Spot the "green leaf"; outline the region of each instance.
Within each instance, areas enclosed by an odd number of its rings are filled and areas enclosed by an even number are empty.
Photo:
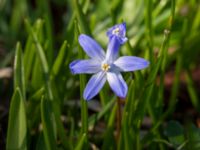
[[[82,150],[85,142],[86,142],[87,138],[86,140],[86,134],[84,133],[80,139],[75,149],[76,150]]]
[[[35,90],[39,89],[40,88],[44,85],[44,80],[42,71],[40,63],[40,61],[37,55],[36,56],[34,60],[34,64],[32,68],[30,69],[32,69],[31,76],[31,87]]]
[[[25,100],[25,85],[24,70],[23,58],[22,53],[21,47],[19,42],[18,41],[16,48],[15,58],[14,65],[14,84],[15,90],[18,86],[21,89],[22,95]]]
[[[93,128],[96,121],[100,120],[106,113],[108,113],[113,106],[116,101],[116,96],[114,96],[102,109],[97,115],[92,115],[89,119],[89,127],[91,128],[92,127]]]
[[[25,20],[25,23],[27,28],[33,39],[35,43],[36,49],[36,53],[39,58],[39,59],[41,66],[43,74],[43,75],[45,82],[45,86],[48,97],[48,99],[53,100],[53,96],[50,84],[49,75],[49,68],[45,54],[43,48],[40,43],[35,31],[33,29],[30,24],[28,20]]]
[[[38,7],[40,12],[41,12],[45,22],[45,27],[44,29],[47,37],[48,45],[48,53],[46,53],[46,58],[48,62],[48,63],[51,67],[53,60],[53,56],[54,50],[53,52],[54,44],[53,27],[53,21],[51,12],[51,8],[50,5],[49,0],[36,0],[36,3]]]
[[[36,91],[36,92],[31,95],[29,101],[40,101],[42,96],[43,94],[44,96],[44,90],[45,92],[44,87],[41,88]]]
[[[47,149],[45,143],[44,139],[44,135],[42,134],[40,134],[37,141],[36,150],[43,150]]]
[[[17,32],[20,30],[23,18],[24,18],[29,15],[27,15],[28,10],[27,1],[25,0],[16,0],[12,2],[14,3],[14,4],[11,10],[12,10],[12,14],[10,18],[12,19],[10,19],[11,21],[10,20],[11,31],[12,29],[11,33],[15,35],[20,32]]]
[[[131,80],[131,82],[129,86],[129,90],[127,98],[125,103],[124,112],[123,110],[122,124],[121,137],[119,142],[118,142],[122,149],[123,145],[125,148],[125,150],[127,150],[131,149],[131,143],[135,143],[135,141],[131,138],[131,134],[133,134],[133,132],[131,132],[133,128],[130,128],[133,126],[129,124],[132,123],[131,119],[135,119],[132,117],[135,111],[135,106],[137,102],[134,97],[135,95],[135,85],[133,80]],[[136,144],[134,144],[134,148],[136,148]],[[138,136],[139,135],[134,135],[134,137]]]
[[[56,124],[53,124],[54,120],[55,119],[51,109],[50,101],[44,99],[44,96],[41,101],[41,116],[43,128],[43,132],[46,146],[48,150],[56,150],[56,138],[55,129],[54,125]]]
[[[19,88],[16,88],[16,89],[12,98],[10,106],[9,117],[8,127],[7,136],[6,149],[9,150],[26,150],[27,148],[27,128],[26,117],[25,106],[23,97]]]
[[[61,121],[60,118],[61,114],[60,109],[58,102],[58,101],[55,100],[55,96],[53,94],[52,82],[51,82],[49,74],[49,68],[45,54],[43,48],[40,43],[38,38],[36,34],[32,28],[28,20],[25,20],[26,25],[28,30],[32,36],[33,39],[35,43],[36,49],[36,54],[38,55],[40,62],[42,70],[45,83],[45,90],[47,94],[47,98],[52,104],[52,111],[51,113],[55,115],[55,118],[56,124],[58,128],[58,134],[66,149],[69,146],[67,138],[64,131],[65,131]]]
[[[103,140],[103,144],[101,149],[104,150],[111,150],[116,149],[116,143],[114,135],[115,120],[117,108],[117,106],[116,102],[113,108],[111,113],[110,114],[108,123],[107,128],[104,135]],[[116,97],[115,98],[116,100]]]
[[[169,121],[169,124],[168,122],[167,126],[164,131],[165,134],[168,138],[171,144],[172,143],[175,146],[173,147],[178,147],[180,145],[184,142],[184,130],[182,126],[179,122],[175,121]]]
[[[51,74],[53,77],[57,75],[60,71],[61,70],[65,60],[66,54],[67,41],[64,41],[61,47],[58,55],[54,63]]]
[[[47,74],[49,70],[48,64],[46,58],[44,51],[40,43],[36,33],[31,26],[28,20],[25,20],[25,23],[29,33],[30,33],[32,37],[34,42],[35,42],[36,50],[37,50],[36,53],[38,53],[39,58],[41,63],[42,68],[44,72],[45,73]]]
[[[73,9],[75,10],[76,14],[76,16],[80,24],[81,30],[83,32],[87,34],[91,35],[91,33],[90,29],[86,20],[85,14],[83,13],[82,8],[79,3],[78,0],[73,0]]]
[[[194,107],[194,109],[195,107],[197,111],[200,111],[199,98],[196,90],[194,84],[191,73],[188,71],[187,70],[186,74],[185,78],[186,77],[187,88],[191,101],[191,102]]]
[[[193,150],[199,150],[200,148],[200,129],[195,126],[196,125],[191,124],[188,129],[187,134],[188,143],[187,144],[187,149],[190,150],[188,149]]]
[[[37,53],[36,48],[32,35],[29,33],[30,31],[29,27],[26,22],[28,21],[25,21],[27,30],[29,34],[28,40],[27,40],[24,53],[24,62],[25,76],[25,80],[28,84],[31,77],[31,87],[35,90],[39,88],[43,85],[44,82],[42,74],[41,66],[39,60],[39,56],[35,54]],[[39,41],[43,41],[44,40],[43,30],[44,21],[40,19],[38,19],[34,24],[33,28],[35,32],[39,39]]]

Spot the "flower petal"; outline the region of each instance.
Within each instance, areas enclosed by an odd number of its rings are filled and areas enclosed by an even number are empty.
[[[74,74],[89,73],[87,74],[95,73],[99,72],[101,69],[101,63],[98,61],[91,59],[87,60],[76,60],[72,62],[71,62],[69,66],[72,73]]]
[[[122,76],[119,72],[107,72],[107,79],[110,86],[113,91],[117,96],[121,98],[125,98],[127,93],[128,88],[127,85]]]
[[[110,40],[115,36],[120,44],[124,44],[127,40],[126,33],[126,23],[124,22],[120,24],[118,24],[108,29],[107,33],[107,37],[108,36]]]
[[[95,40],[88,36],[83,34],[82,33],[79,37],[79,42],[82,47],[89,57],[100,60],[103,60],[105,57],[105,53],[103,49],[101,47]]]
[[[106,54],[106,59],[107,63],[113,63],[116,59],[118,57],[118,53],[120,45],[120,44],[117,39],[116,37],[113,37],[110,41],[108,45],[107,51]]]
[[[106,81],[106,79],[105,72],[102,72],[102,71],[92,76],[86,86],[86,87],[84,91],[84,98],[85,100],[89,100],[93,98],[93,97],[97,95],[102,88]]]
[[[124,56],[119,58],[113,63],[117,66],[116,67],[120,69],[120,71],[125,71],[123,72],[131,71],[140,70],[145,68],[148,67],[149,63],[150,62],[142,58],[131,56]]]

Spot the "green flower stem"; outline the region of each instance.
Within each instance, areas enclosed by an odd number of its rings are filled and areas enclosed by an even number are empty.
[[[162,64],[161,68],[160,83],[159,93],[158,98],[158,102],[157,100],[156,105],[158,108],[161,104],[162,106],[163,101],[164,89],[164,81],[166,69],[165,70],[166,66],[166,62],[168,62],[168,56],[167,51],[164,51],[164,55]],[[174,23],[175,7],[175,0],[172,0],[171,3],[171,14],[169,19],[168,30],[166,30],[166,32],[170,32],[172,27],[173,21]],[[170,35],[172,34],[169,34],[168,41],[169,42],[165,44],[167,44],[166,47],[170,47],[168,46],[170,39]]]
[[[166,49],[162,51],[163,53],[163,58],[160,71],[160,82],[158,94],[158,99],[155,104],[157,108],[161,107],[163,106],[163,102],[164,88],[164,81],[166,69],[166,64],[168,61],[168,55],[167,50],[169,46],[170,36],[171,34],[170,33],[174,19],[175,7],[175,1],[173,0],[171,2],[171,14],[169,19],[169,23],[166,30],[164,31],[165,37],[167,37],[166,41],[162,47],[163,48],[164,48]],[[153,122],[157,122],[154,116],[153,118]]]
[[[86,142],[87,141],[88,135],[88,113],[87,100],[86,102],[83,98],[83,92],[85,85],[86,81],[85,83],[85,75],[80,75],[80,87],[81,103],[81,114],[82,130],[82,134],[85,134],[86,138]]]
[[[161,105],[162,105],[163,100],[164,86],[164,81],[166,69],[165,70],[166,66],[166,62],[168,61],[167,59],[167,57],[168,59],[167,54],[168,56],[167,51],[164,51],[163,60],[161,68],[160,83],[159,94],[157,104],[156,102],[157,107]],[[169,23],[167,28],[169,29],[165,30],[165,32],[169,32],[171,31],[172,25],[174,21],[175,5],[175,1],[173,0],[171,2],[171,15],[169,19]],[[167,44],[166,42],[166,47],[170,47],[168,46],[170,39],[170,35],[172,34],[169,34]],[[164,33],[167,34],[169,33]]]
[[[84,142],[84,148],[87,149],[88,149],[88,120],[88,109],[87,102],[88,101],[84,100],[83,96],[84,90],[86,83],[86,76],[84,74],[80,74],[79,76],[80,80],[80,94],[81,98],[80,96],[81,104],[81,122],[82,126],[81,131],[81,138],[84,134],[85,139]],[[80,33],[79,31],[78,24],[77,20],[75,20],[75,39],[78,46],[78,54],[80,59],[83,59],[85,56],[82,49],[78,43],[78,37]]]
[[[105,92],[102,90],[100,93],[100,98],[102,107],[104,107],[106,105],[106,101]]]
[[[175,71],[175,77],[172,88],[172,93],[170,97],[169,104],[168,108],[162,116],[157,122],[152,129],[152,132],[156,130],[158,128],[165,118],[172,114],[175,108],[175,106],[177,102],[176,96],[177,96],[179,85],[179,80],[181,79],[179,79],[182,67],[183,60],[182,59],[182,54],[179,50],[178,56],[177,54],[177,59]],[[185,36],[184,35],[189,32],[187,30],[188,28],[188,21],[187,18],[184,22],[183,26],[183,30],[182,32],[183,36],[182,37],[187,37]],[[181,41],[181,48],[179,49],[183,50],[184,48],[185,38],[183,38]]]
[[[116,140],[118,144],[118,142],[120,137],[121,127],[122,116],[121,111],[122,113],[121,108],[121,100],[118,96],[117,99],[117,122],[116,123],[117,131]]]
[[[145,18],[146,28],[147,44],[149,51],[149,58],[152,65],[154,61],[153,58],[154,58],[153,55],[153,34],[152,19],[152,0],[147,0],[145,1],[146,7]]]
[[[82,130],[82,134],[87,134],[85,135],[86,137],[87,140],[88,132],[88,113],[87,100],[86,102],[83,98],[83,93],[86,81],[85,80],[85,75],[81,75],[79,76],[80,80],[80,87],[81,103],[81,114]],[[78,52],[82,53],[80,51],[82,50],[78,49],[81,50]]]
[[[168,46],[170,32],[167,30],[165,30],[164,33],[164,39],[160,50],[158,56],[158,60],[156,64],[154,64],[154,67],[147,81],[147,87],[145,91],[144,90],[144,95],[147,95],[143,97],[145,98],[145,102],[141,103],[138,107],[139,107],[138,110],[141,111],[140,108],[141,106],[142,110],[141,114],[140,116],[136,116],[136,121],[140,121],[142,116],[142,119],[145,111],[144,108],[149,105],[148,104],[150,100],[151,96],[153,92],[153,89],[155,85],[153,83],[155,82],[156,78],[156,76],[162,64],[165,52],[167,49],[167,44]],[[151,131],[152,131],[151,134],[157,134],[157,128],[160,124],[162,122],[157,121],[153,128]],[[155,117],[153,112],[153,108],[149,107],[149,113],[154,122],[155,122]],[[138,126],[137,127],[139,128],[141,124],[141,122],[138,122]],[[147,137],[148,140],[148,135],[143,138],[144,142]],[[156,125],[156,128],[154,128],[155,127]]]

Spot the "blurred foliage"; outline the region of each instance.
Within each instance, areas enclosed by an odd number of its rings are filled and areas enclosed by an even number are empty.
[[[199,113],[200,107],[199,99],[200,95],[200,82],[199,78],[200,70],[200,46],[200,0],[194,0],[69,0],[0,0],[0,75],[7,68],[13,68],[13,76],[10,78],[5,75],[0,78],[0,139],[0,146],[4,149],[53,149],[110,149],[143,149],[154,150],[177,149],[196,150],[200,149]],[[98,41],[105,50],[108,40],[105,33],[108,28],[123,21],[127,22],[127,35],[130,40],[120,49],[120,55],[133,55],[143,57],[151,62],[150,67],[143,71],[123,74],[128,84],[129,90],[128,96],[121,106],[122,123],[117,117],[119,109],[116,96],[112,93],[107,84],[96,98],[88,102],[83,100],[82,95],[85,84],[89,77],[84,75],[78,76],[71,75],[68,65],[72,60],[86,57],[77,40],[79,33],[88,34]],[[115,129],[118,123],[121,127],[120,133]]]

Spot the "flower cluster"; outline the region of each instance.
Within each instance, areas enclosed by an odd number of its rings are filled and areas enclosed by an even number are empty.
[[[83,95],[85,100],[89,100],[96,96],[103,87],[106,81],[107,80],[112,90],[117,96],[121,98],[125,98],[127,94],[128,89],[127,85],[122,76],[120,72],[125,72],[138,70],[146,68],[149,64],[149,62],[142,58],[131,56],[123,56],[118,58],[118,52],[121,45],[127,41],[126,32],[126,23],[121,23],[123,24],[118,24],[108,29],[107,34],[109,41],[106,53],[96,41],[87,35],[81,34],[78,39],[81,46],[86,53],[90,58],[86,60],[76,60],[69,64],[70,69],[73,74],[80,74],[84,73],[89,74],[94,74],[90,79],[86,86],[85,90]]]

